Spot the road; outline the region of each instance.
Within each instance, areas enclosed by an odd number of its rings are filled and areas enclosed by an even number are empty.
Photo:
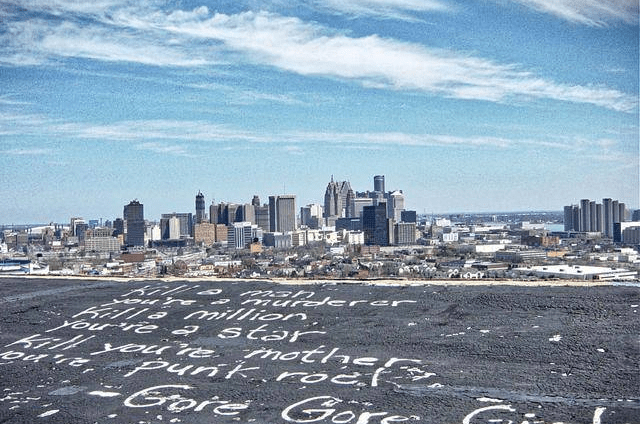
[[[328,284],[288,285],[254,281],[133,281],[0,278],[0,423],[372,423],[510,423],[616,424],[640,422],[640,290],[636,287],[414,286],[378,286],[363,284]]]

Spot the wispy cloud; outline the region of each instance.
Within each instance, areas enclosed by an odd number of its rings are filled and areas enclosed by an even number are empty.
[[[637,103],[635,98],[613,89],[564,84],[541,78],[513,64],[502,65],[489,60],[458,53],[380,37],[375,35],[357,38],[338,33],[316,24],[306,23],[296,18],[284,17],[264,12],[248,12],[235,15],[216,14],[205,20],[200,12],[189,19],[183,14],[178,25],[172,16],[155,15],[153,24],[148,22],[143,24],[178,34],[221,41],[228,48],[245,54],[246,59],[303,75],[318,75],[355,81],[365,86],[398,90],[417,91],[454,98],[504,102],[513,98],[536,99],[551,99],[576,103],[587,103],[619,111],[632,111]]]
[[[1,96],[0,97],[0,105],[12,106],[23,105],[30,105],[33,103],[24,101],[16,100],[12,99],[13,96],[9,95],[3,95]]]
[[[443,1],[433,0],[353,0],[349,1],[335,0],[318,0],[316,3],[329,9],[342,13],[358,17],[369,16],[380,18],[386,18],[406,20],[415,20],[415,12],[448,12],[452,10],[451,6]]]
[[[557,82],[537,75],[516,64],[501,64],[491,60],[460,52],[432,48],[422,45],[374,35],[358,37],[315,23],[267,12],[246,12],[233,15],[212,12],[205,6],[189,10],[162,11],[150,2],[143,8],[112,2],[106,14],[72,1],[72,12],[89,14],[82,24],[74,21],[53,22],[49,19],[12,20],[6,24],[9,28],[0,38],[0,61],[44,61],[57,58],[78,57],[104,61],[122,61],[159,66],[199,67],[212,65],[221,61],[268,66],[284,71],[306,76],[319,76],[353,82],[366,87],[414,92],[457,99],[508,103],[512,101],[546,99],[582,104],[588,104],[619,111],[634,111],[637,106],[637,97],[603,86],[588,86]],[[423,8],[437,8],[442,2],[421,3],[416,0],[360,0],[349,4],[360,7],[385,7],[412,10]],[[57,1],[50,8],[58,12],[67,10],[64,2]],[[286,101],[291,99],[284,97],[269,100]],[[562,4],[575,4],[566,0]]]
[[[69,123],[52,125],[51,131],[55,133],[64,133],[70,137],[85,139],[106,140],[112,141],[179,140],[204,141],[227,141],[239,139],[251,141],[257,138],[252,133],[240,130],[236,131],[223,126],[201,121],[150,120],[149,120],[144,121],[121,121],[103,125],[91,124]]]
[[[304,155],[308,147],[330,145],[337,150],[380,150],[411,147],[418,149],[437,147],[464,149],[479,149],[493,151],[515,150],[545,151],[551,154],[578,156],[597,162],[614,163],[625,169],[635,170],[638,162],[637,140],[635,153],[630,154],[629,134],[625,132],[603,138],[546,134],[543,138],[516,138],[475,135],[432,134],[399,132],[275,131],[252,131],[224,125],[216,125],[205,121],[157,120],[122,121],[106,124],[63,122],[59,119],[49,119],[45,116],[14,113],[0,113],[0,124],[7,128],[18,127],[17,133],[26,133],[27,128],[36,128],[32,134],[51,139],[61,139],[71,144],[75,140],[115,143],[123,142],[132,143],[135,149],[160,155],[187,158],[192,158],[211,150],[227,150],[254,149],[260,146],[271,150],[276,149],[291,155]],[[0,144],[0,155],[20,157],[52,155],[55,151],[50,148],[11,145],[4,148]],[[55,149],[64,153],[67,147],[63,144]]]
[[[511,0],[543,13],[548,13],[565,20],[576,23],[592,26],[606,26],[612,23],[622,22],[628,24],[638,24],[638,0]]]
[[[105,61],[118,61],[139,63],[144,65],[185,67],[190,66],[198,66],[213,62],[186,53],[160,37],[152,37],[148,34],[133,31],[117,30],[102,26],[82,26],[73,22],[53,23],[49,20],[36,19],[11,23],[11,31],[0,36],[0,43],[10,47],[5,49],[7,54],[0,57],[0,61],[16,65],[45,63],[52,59],[69,57],[91,59]]]
[[[299,146],[293,145],[289,145],[291,146],[285,146],[284,149],[288,154],[297,156],[301,156],[305,154],[303,149]]]
[[[14,148],[1,151],[0,150],[0,154],[6,155],[17,156],[37,156],[50,155],[52,152],[52,150],[43,148]]]
[[[188,150],[187,146],[183,145],[173,144],[174,145],[169,144],[154,142],[145,142],[135,147],[139,150],[144,150],[163,155],[168,155],[188,157],[196,157],[196,155]]]
[[[39,116],[35,118],[17,114],[9,116],[0,114],[0,120],[11,126],[13,121],[18,122],[26,120],[37,121],[39,130],[38,134],[42,136],[111,142],[135,142],[137,149],[180,156],[190,156],[194,154],[194,147],[237,148],[254,144],[261,144],[277,146],[292,154],[302,153],[304,146],[311,144],[325,145],[330,144],[338,148],[350,149],[354,148],[423,147],[443,146],[448,147],[498,149],[517,149],[524,148],[583,153],[595,152],[607,156],[623,151],[625,136],[593,139],[560,135],[556,136],[546,135],[544,139],[528,139],[482,136],[462,136],[446,134],[421,134],[401,132],[377,132],[251,131],[224,125],[217,125],[202,121],[155,120],[121,121],[103,125],[87,123],[68,122],[64,123]],[[31,151],[38,153],[51,152],[47,149],[11,149],[6,151],[15,154],[27,153]]]

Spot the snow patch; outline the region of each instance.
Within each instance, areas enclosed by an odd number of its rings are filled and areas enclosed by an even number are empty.
[[[93,396],[106,397],[104,398],[120,396],[120,393],[116,392],[115,392],[93,391],[91,392],[88,393],[88,394]]]
[[[500,403],[505,401],[503,400],[494,398],[482,397],[481,398],[477,398],[476,400],[481,402],[485,402]]]
[[[55,414],[59,412],[59,410],[58,409],[54,409],[45,412],[37,416],[40,418],[47,417]]]

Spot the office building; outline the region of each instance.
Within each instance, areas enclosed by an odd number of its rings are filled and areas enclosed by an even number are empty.
[[[250,222],[254,225],[256,223],[255,212],[255,206],[252,204],[243,204],[238,207],[236,211],[236,222]]]
[[[319,204],[310,204],[304,207],[301,207],[300,212],[300,217],[301,225],[305,226],[312,229],[317,229],[322,227],[323,207]]]
[[[389,229],[390,225],[390,221],[387,217],[387,208],[386,203],[379,203],[378,205],[372,206],[365,206],[363,209],[362,222],[365,239],[365,244],[372,245],[386,246],[390,244],[390,233]]]
[[[120,243],[117,237],[113,237],[113,229],[102,227],[86,230],[86,237],[84,241],[85,250],[92,252],[98,252],[102,253],[111,252],[116,252],[120,251]]]
[[[410,245],[415,244],[417,239],[416,234],[416,222],[399,222],[394,225],[394,233],[395,245]]]
[[[230,225],[235,222],[252,221],[255,219],[254,211],[254,207],[248,204],[244,205],[232,203],[226,203],[222,202],[216,205],[212,204],[210,207],[210,223]]]
[[[401,222],[416,223],[417,223],[417,215],[416,211],[411,211],[403,210],[401,213]]]
[[[352,202],[352,217],[362,217],[362,211],[365,206],[372,206],[374,203],[374,199],[370,197],[355,197]]]
[[[404,205],[405,199],[403,194],[401,190],[397,190],[389,193],[385,196],[387,200],[387,217],[392,219],[397,222],[401,221],[401,212],[404,211]]]
[[[335,222],[335,227],[336,231],[342,230],[353,231],[362,231],[362,218],[338,218]]]
[[[332,177],[326,189],[324,199],[324,218],[332,218],[351,217],[352,213],[351,209],[352,201],[355,195],[348,181],[335,182]]]
[[[278,196],[269,196],[269,206],[270,232],[283,232],[281,233],[295,231],[297,227],[296,216],[296,195],[282,195]]]
[[[215,224],[216,228],[215,229],[215,242],[218,243],[226,243],[228,238],[228,228],[230,228],[223,224]]]
[[[136,200],[132,200],[129,204],[124,206],[123,214],[123,218],[125,230],[125,243],[127,246],[138,247],[144,247],[145,226],[144,217],[144,209],[142,204]]]
[[[384,193],[385,191],[385,179],[384,175],[378,175],[374,176],[374,190],[375,192]]]
[[[269,205],[265,204],[266,205],[260,206],[254,205],[255,222],[263,231],[268,232],[270,229],[270,224]]]
[[[194,231],[194,240],[196,244],[201,244],[206,246],[210,246],[214,244],[216,240],[216,224],[213,224],[204,222],[195,224]]]
[[[195,202],[196,214],[195,219],[195,223],[198,224],[207,222],[207,218],[205,204],[205,200],[204,196],[200,191],[196,196]]]
[[[116,237],[124,234],[124,220],[121,218],[116,218],[113,223],[114,234],[112,234]]]
[[[160,226],[163,240],[174,240],[192,237],[193,233],[193,213],[174,213],[170,214],[161,214]]]
[[[248,248],[253,242],[262,243],[263,235],[262,229],[261,229],[256,225],[249,222],[236,222],[228,227],[227,244],[228,247],[238,249],[243,249]]]
[[[292,248],[292,233],[285,234],[278,232],[270,232],[264,234],[263,240],[265,246],[275,247],[273,248],[279,249]]]

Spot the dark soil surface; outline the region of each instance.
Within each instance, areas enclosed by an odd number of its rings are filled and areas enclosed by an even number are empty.
[[[0,423],[347,423],[354,424],[377,423],[586,423],[591,424],[640,423],[640,290],[636,287],[415,286],[399,287],[346,284],[280,285],[265,282],[203,281],[173,282],[2,278],[0,282]]]

